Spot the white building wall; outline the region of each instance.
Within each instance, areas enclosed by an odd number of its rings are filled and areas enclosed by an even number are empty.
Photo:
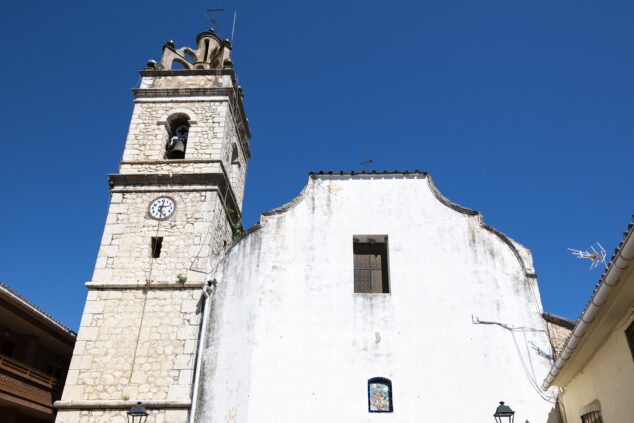
[[[540,314],[542,310],[528,250],[482,226],[481,216],[460,211],[443,203],[426,176],[422,175],[320,176],[312,178],[303,193],[285,208],[262,216],[261,228],[244,237],[229,253],[213,304],[206,349],[199,422],[359,422],[385,421],[402,422],[490,422],[498,401],[504,400],[517,412],[515,422],[552,422],[553,404],[541,398],[533,382],[542,380],[550,365],[547,360],[536,353],[536,348],[549,353],[549,345]],[[353,235],[379,235],[388,235],[391,294],[355,294],[353,290]],[[394,412],[390,414],[367,413],[367,380],[381,375],[393,382]],[[475,318],[524,329],[512,332],[500,326],[473,324]]]
[[[625,328],[632,322],[631,317],[625,325],[620,325],[607,337],[602,346],[575,377],[566,386],[560,398],[564,406],[566,421],[572,423],[581,421],[581,416],[587,412],[599,410],[605,422],[616,423],[631,423],[634,415],[634,402],[632,402],[632,394],[634,390],[634,367],[632,363],[632,355],[624,333]],[[600,407],[591,407],[595,404],[600,404]]]

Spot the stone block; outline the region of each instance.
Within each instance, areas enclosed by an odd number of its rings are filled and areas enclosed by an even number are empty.
[[[186,327],[179,328],[177,334],[177,339],[182,340],[188,340],[197,339],[198,337],[198,327],[194,326],[184,326]]]
[[[174,361],[174,363],[173,368],[177,370],[193,369],[194,365],[194,356],[190,354],[180,354],[182,355],[177,355]]]
[[[188,411],[186,410],[167,410],[165,413],[165,422],[176,423],[186,423],[187,421],[188,415]]]
[[[87,313],[97,314],[102,313],[104,309],[104,302],[102,301],[87,301],[84,308],[84,313],[89,314]]]
[[[192,383],[193,379],[193,369],[191,370],[181,370],[178,379],[178,384],[181,385],[188,385]]]
[[[93,273],[92,281],[104,282],[108,282],[112,279],[113,269],[95,269]]]
[[[167,397],[173,400],[188,400],[190,395],[191,387],[188,383],[187,385],[171,385],[169,388]]]
[[[70,410],[60,410],[57,415],[55,422],[58,423],[80,423],[81,421],[80,411]]]
[[[78,341],[89,341],[96,340],[99,334],[99,328],[97,327],[90,327],[86,326],[88,327],[81,327],[78,333],[77,338]]]

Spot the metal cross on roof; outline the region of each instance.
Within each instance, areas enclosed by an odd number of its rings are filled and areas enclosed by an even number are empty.
[[[364,156],[365,160],[362,162],[358,164],[363,165],[364,165],[365,170],[367,173],[368,168],[368,164],[371,164],[373,161],[373,159],[368,159],[368,155],[367,152],[364,152]]]

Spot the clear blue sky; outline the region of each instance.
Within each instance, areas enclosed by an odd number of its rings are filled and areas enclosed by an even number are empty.
[[[599,240],[611,254],[634,211],[633,145],[634,127],[634,1],[415,1],[407,2],[322,0],[318,2],[226,0],[220,3],[198,1],[80,1],[32,2],[6,0],[0,18],[0,33],[3,44],[1,112],[2,142],[0,229],[0,279],[73,328],[77,328],[101,237],[109,197],[105,174],[116,172],[132,108],[131,88],[138,83],[138,72],[150,58],[159,59],[163,42],[173,38],[177,45],[192,45],[196,34],[208,27],[204,9],[219,6],[238,12],[234,57],[253,134],[244,209],[247,226],[257,221],[259,212],[278,206],[295,196],[306,182],[309,170],[358,169],[366,150],[378,169],[422,169],[430,171],[442,192],[456,203],[482,211],[487,222],[533,250],[545,310],[576,319],[601,274],[569,255],[567,247],[584,247]],[[230,11],[219,22],[219,31],[230,34]]]

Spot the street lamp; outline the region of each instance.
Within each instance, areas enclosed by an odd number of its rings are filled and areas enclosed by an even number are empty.
[[[132,406],[127,413],[128,419],[128,423],[145,423],[149,415],[144,407],[143,407],[141,402],[137,402],[137,404]]]
[[[498,406],[494,415],[495,421],[498,423],[514,423],[514,415],[515,413],[509,406],[505,405],[504,401],[501,401]]]

